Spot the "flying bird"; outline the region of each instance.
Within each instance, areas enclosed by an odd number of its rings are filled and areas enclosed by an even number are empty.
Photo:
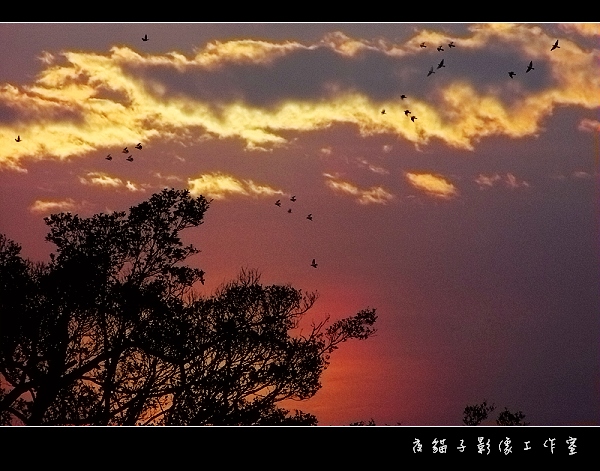
[[[112,157],[111,154],[108,154],[106,158],[105,159],[110,161],[111,159],[112,161]]]
[[[511,72],[508,72],[508,75],[512,78],[517,74],[513,71],[509,71]]]
[[[404,112],[407,117],[410,113],[411,114],[412,113],[408,110],[405,110]]]
[[[406,99],[408,97],[406,95],[402,94],[400,98],[402,99]]]
[[[432,66],[427,75],[428,76],[429,76],[434,73],[435,73],[433,69],[433,66]]]
[[[294,196],[293,195],[290,199],[290,201],[295,202],[296,201],[296,197]]]
[[[129,153],[129,151],[127,147],[125,147],[122,151],[122,153]]]
[[[129,155],[126,160],[130,162],[134,160],[132,156],[133,155]]]
[[[455,47],[457,46],[454,45],[454,41],[451,41],[448,45],[450,48]]]
[[[141,143],[139,143],[134,147],[140,150],[142,149],[142,147]]]
[[[444,51],[443,47],[441,46],[442,45],[438,46],[437,50],[440,51]]]
[[[428,47],[425,45],[425,42],[422,42],[420,45],[421,49],[422,48]]]
[[[531,60],[527,68],[526,73],[530,71],[530,70],[534,70],[534,67],[532,66],[532,62]]]
[[[141,39],[144,41],[148,41],[148,38],[146,33],[145,36]]]
[[[560,46],[558,46],[559,41],[557,39],[556,41],[552,47],[551,50],[552,51],[557,48],[560,48]]]
[[[313,220],[312,213],[308,215],[307,218],[307,219],[312,221]]]
[[[417,119],[416,116],[411,116],[411,121],[413,121],[413,122]]]
[[[275,203],[275,205],[280,207],[281,205],[280,199],[279,201],[278,199]]]
[[[439,64],[438,63],[437,69],[444,67],[445,67],[444,63],[444,59],[443,58]]]
[[[21,139],[19,134],[17,138],[15,138],[16,143],[17,142],[21,142]]]
[[[289,208],[287,212],[289,213],[293,212],[292,211],[291,207],[290,210]]]
[[[382,109],[381,112],[382,116],[384,114],[386,114],[386,113],[385,109]]]
[[[311,265],[313,268],[317,268],[318,264],[317,264],[315,259],[313,259]]]

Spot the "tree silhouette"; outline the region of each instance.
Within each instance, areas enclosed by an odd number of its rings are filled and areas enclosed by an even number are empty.
[[[277,407],[283,399],[309,399],[321,387],[320,376],[329,364],[330,354],[348,339],[367,339],[375,332],[376,310],[368,309],[329,325],[329,318],[311,326],[307,333],[297,333],[302,316],[314,305],[317,296],[286,285],[261,285],[259,272],[243,269],[238,277],[209,296],[200,296],[192,289],[205,273],[182,263],[199,250],[181,243],[180,231],[201,225],[209,203],[203,196],[192,198],[187,190],[164,190],[126,212],[98,214],[86,219],[69,213],[54,214],[44,220],[51,230],[45,239],[57,245],[49,263],[33,263],[20,257],[20,246],[0,234],[0,425],[18,422],[28,425],[126,425],[149,424],[174,425],[315,425],[316,416]]]
[[[488,418],[488,414],[495,409],[495,405],[488,405],[485,399],[481,404],[469,405],[465,407],[463,414],[463,424],[470,426],[476,426]]]
[[[463,414],[463,421],[464,425],[475,426],[479,425],[488,418],[489,413],[495,410],[495,404],[488,405],[485,399],[481,404],[477,404],[465,407]],[[515,413],[510,412],[505,406],[505,410],[498,415],[495,423],[500,426],[525,426],[530,424],[523,421],[525,416],[520,410]]]
[[[507,408],[498,415],[496,421],[497,425],[502,426],[525,426],[530,424],[524,421],[525,416],[522,411],[518,411],[514,413],[510,412]]]

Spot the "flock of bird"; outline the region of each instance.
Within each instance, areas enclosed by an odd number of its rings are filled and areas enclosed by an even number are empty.
[[[130,162],[134,160],[132,154],[128,153],[130,152],[127,146],[123,148],[122,153],[129,154],[126,159],[126,160]],[[141,142],[134,146],[136,149],[141,150],[142,148]],[[111,154],[108,154],[105,158],[106,160],[111,161],[113,158]]]
[[[432,65],[427,74],[427,78],[436,72],[434,71],[446,67],[443,58],[437,65],[436,70]],[[404,112],[405,116],[413,115],[409,118],[414,122],[418,118],[412,114],[410,110],[406,109]],[[533,66],[533,61],[530,61],[525,71],[527,73],[535,69]],[[560,48],[558,39],[552,46],[550,51]],[[448,43],[448,48],[452,48],[456,47],[453,40]],[[441,52],[445,51],[443,45],[437,46],[437,51]],[[509,71],[508,74],[511,79],[517,74],[513,71]],[[426,48],[427,46],[425,42],[422,42],[418,45],[422,48]],[[403,100],[407,98],[407,96],[403,94],[399,97]],[[381,113],[382,115],[386,114],[386,110],[382,108]]]
[[[427,74],[427,78],[436,72],[434,71],[445,67],[444,58],[437,64],[437,68],[434,70],[434,66],[431,67]],[[128,154],[126,160],[130,162],[134,160],[127,146],[123,148],[122,153]],[[417,117],[413,115],[410,110],[406,109],[404,113],[407,117],[410,115],[411,121],[415,122]],[[205,273],[202,269],[199,273],[199,279],[204,286],[205,281],[204,277]],[[527,73],[534,69],[532,60],[530,61],[526,69],[525,73]],[[558,39],[550,49],[551,51],[560,48]],[[316,259],[313,258],[310,266],[317,269]],[[452,48],[456,47],[454,41],[450,41],[447,47]],[[512,79],[516,74],[513,70],[507,73]],[[436,48],[440,53],[444,51],[443,45],[441,45]],[[143,145],[139,142],[135,147],[136,149],[141,150]],[[312,213],[306,216],[307,220],[312,221],[313,218]],[[149,41],[149,39],[146,33],[141,39],[144,41]],[[110,161],[114,158],[109,154],[104,158],[109,161]],[[419,46],[422,48],[426,48],[427,46],[425,42],[421,42]],[[279,198],[275,203],[276,206],[281,207],[281,201]],[[19,134],[15,140],[17,142],[21,142],[22,140]],[[296,202],[296,196],[292,196],[289,201]],[[403,100],[407,98],[407,96],[403,94],[399,97]],[[382,108],[381,112],[382,116],[386,114],[386,110]],[[292,210],[290,207],[287,212],[292,214]]]
[[[317,268],[318,264],[316,263],[316,259],[313,258],[312,261],[311,265],[313,268]],[[312,213],[310,213],[306,216],[306,220],[313,221],[313,217]],[[277,199],[275,203],[276,206],[281,207],[282,205],[281,199]],[[290,198],[291,203],[292,202],[296,202],[297,200],[296,196],[294,195],[293,194]],[[290,214],[292,213],[292,208],[288,208],[287,213]]]

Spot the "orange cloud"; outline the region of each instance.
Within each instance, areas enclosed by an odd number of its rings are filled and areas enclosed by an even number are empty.
[[[70,198],[64,200],[36,200],[29,208],[31,212],[38,213],[49,214],[51,213],[68,212],[74,211],[77,207],[77,206],[74,200]]]
[[[205,174],[195,178],[188,179],[188,187],[191,194],[195,196],[202,195],[208,198],[217,199],[223,199],[228,195],[252,196],[253,197],[272,196],[278,194],[283,194],[283,191],[275,189],[267,185],[263,185],[257,184],[251,180],[241,180],[232,176],[217,172]]]
[[[354,196],[360,204],[385,204],[394,199],[394,195],[390,193],[381,186],[376,186],[365,189],[360,188],[352,183],[343,180],[333,175],[326,173],[322,174],[326,177],[326,185],[330,187],[334,192]]]
[[[559,26],[562,29],[568,32],[575,32],[584,36],[588,36],[592,37],[596,36],[600,36],[600,23],[560,23]]]
[[[62,53],[65,61],[57,61],[51,53],[42,53],[39,60],[44,68],[32,83],[19,87],[0,83],[0,105],[15,110],[20,119],[0,125],[0,166],[23,170],[25,159],[74,158],[99,149],[132,141],[149,141],[158,137],[180,141],[199,141],[207,139],[240,139],[247,150],[268,150],[287,145],[290,135],[326,129],[336,124],[353,125],[362,136],[389,134],[421,146],[434,139],[454,148],[473,150],[480,139],[493,135],[520,138],[540,133],[542,121],[558,106],[575,106],[591,109],[600,107],[599,49],[587,50],[568,38],[560,38],[560,50],[549,51],[555,39],[535,24],[472,24],[467,33],[458,38],[449,38],[446,33],[424,29],[404,43],[378,40],[366,41],[334,32],[311,44],[283,41],[238,40],[210,43],[190,57],[177,52],[143,55],[125,47],[113,47],[108,54],[69,51]],[[184,98],[169,88],[168,82],[160,83],[141,73],[142,68],[156,65],[181,72],[202,70],[204,74],[236,62],[263,68],[298,50],[310,53],[327,47],[347,61],[359,61],[362,51],[389,56],[401,70],[405,58],[421,53],[418,42],[443,43],[451,39],[456,41],[458,49],[484,50],[500,45],[511,49],[516,56],[526,56],[544,62],[552,80],[544,89],[526,90],[517,81],[507,82],[520,99],[511,104],[506,102],[503,86],[477,87],[467,78],[446,81],[428,96],[411,98],[411,112],[419,119],[414,123],[407,119],[400,107],[390,106],[390,100],[380,101],[352,87],[343,88],[342,81],[336,83],[335,93],[326,92],[301,99],[283,96],[276,105],[262,106],[235,100],[220,103],[218,108],[201,96]],[[573,26],[581,31],[590,31],[591,26]],[[389,111],[384,118],[378,112],[383,106]],[[22,135],[22,143],[13,142],[17,135]]]
[[[131,192],[145,191],[144,185],[137,184],[128,180],[124,182],[124,181],[117,177],[113,177],[103,172],[89,172],[84,176],[79,178],[80,182],[85,185],[91,185],[109,188],[117,188],[115,189],[124,188]]]
[[[457,196],[458,192],[455,186],[444,177],[443,176],[426,173],[416,173],[406,172],[405,176],[412,186],[422,191],[431,196],[447,199]]]

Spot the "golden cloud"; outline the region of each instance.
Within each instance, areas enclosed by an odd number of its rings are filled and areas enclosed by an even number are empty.
[[[405,176],[410,183],[416,188],[431,196],[447,199],[457,196],[458,192],[455,186],[444,177],[440,175],[436,175],[428,173],[416,173],[406,172]]]
[[[270,63],[276,59],[298,49],[306,49],[306,47],[297,42],[289,41],[282,43],[275,43],[257,40],[234,40],[225,42],[215,41],[210,43],[204,48],[198,51],[194,59],[195,64],[203,67],[212,68],[222,66],[228,62],[242,63],[246,62],[259,64]]]
[[[251,180],[241,180],[232,176],[218,172],[205,174],[195,178],[188,179],[188,186],[190,193],[194,196],[202,195],[208,198],[217,199],[223,199],[228,195],[252,196],[255,197],[272,196],[278,194],[283,194],[283,191],[275,189],[267,185],[263,185],[257,184]]]
[[[326,173],[322,174],[326,177],[326,185],[330,187],[335,192],[354,196],[360,204],[385,204],[395,198],[394,195],[390,193],[381,186],[376,186],[365,189],[360,188],[352,183],[343,180],[333,175]]]
[[[568,32],[575,32],[580,34],[584,36],[589,36],[591,37],[596,36],[600,36],[600,23],[560,23],[559,26],[562,29]]]
[[[570,39],[560,39],[560,50],[549,51],[554,40],[535,24],[471,24],[468,33],[459,38],[449,38],[446,33],[424,30],[404,43],[396,44],[382,40],[364,41],[335,32],[312,44],[306,45],[291,41],[240,40],[210,43],[189,58],[178,52],[142,55],[126,47],[113,47],[108,54],[69,51],[62,54],[65,60],[59,62],[49,53],[42,53],[41,62],[45,67],[32,84],[19,87],[7,84],[0,86],[0,105],[14,110],[20,118],[0,125],[0,166],[23,170],[22,159],[70,158],[103,148],[158,138],[182,141],[209,139],[240,139],[248,150],[267,150],[287,144],[290,133],[307,133],[340,124],[354,125],[362,136],[390,134],[418,145],[437,139],[454,148],[472,150],[480,139],[494,135],[520,138],[538,133],[542,122],[558,106],[576,106],[592,109],[600,107],[599,51],[582,48]],[[351,62],[361,50],[395,57],[400,67],[405,56],[420,53],[418,43],[442,44],[451,39],[457,41],[457,47],[484,50],[491,45],[501,44],[514,50],[515,56],[525,56],[544,62],[551,77],[551,84],[540,90],[526,90],[516,82],[508,82],[521,97],[512,104],[506,104],[502,87],[477,88],[467,79],[446,82],[434,95],[442,99],[432,103],[429,97],[411,99],[411,112],[419,119],[413,123],[398,109],[353,89],[340,89],[330,97],[316,96],[303,99],[281,99],[276,106],[263,107],[238,101],[222,102],[217,110],[209,100],[167,93],[169,84],[154,82],[143,74],[136,74],[137,67],[158,65],[183,72],[202,69],[207,73],[232,63],[254,64],[263,67],[297,50],[310,52],[319,48],[329,48]],[[592,26],[573,26],[580,31],[592,31]],[[383,118],[378,111],[385,106],[389,111]],[[13,142],[21,134],[22,142]]]
[[[113,177],[103,172],[89,172],[84,176],[79,178],[80,182],[85,185],[93,185],[102,187],[117,188],[124,188],[131,192],[145,191],[144,185],[137,184],[130,181],[124,181],[117,177]]]
[[[52,213],[67,212],[73,211],[77,208],[75,201],[69,198],[65,200],[36,200],[29,208],[31,212],[38,213],[48,214]]]

